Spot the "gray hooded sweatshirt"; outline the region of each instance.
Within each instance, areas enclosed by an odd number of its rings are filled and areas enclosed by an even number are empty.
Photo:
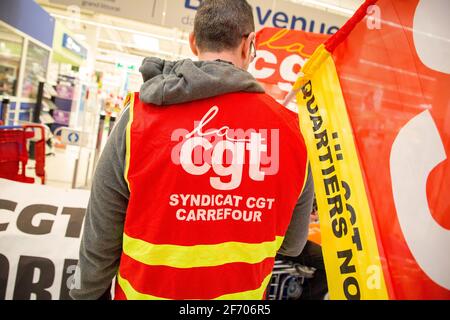
[[[110,136],[97,166],[85,219],[77,269],[70,294],[73,299],[99,299],[109,291],[113,279],[117,273],[122,252],[122,240],[125,218],[130,194],[124,176],[126,145],[126,129],[129,118],[129,111],[127,107],[116,125]],[[195,62],[189,59],[173,62],[166,61],[156,58],[146,58],[140,69],[144,82],[140,91],[140,101],[161,106],[188,102],[234,92],[250,92],[261,93],[265,91],[250,74],[224,61],[203,61]],[[279,253],[288,256],[298,256],[305,246],[308,234],[309,218],[312,208],[314,189],[310,170],[305,187],[295,208],[286,236]]]

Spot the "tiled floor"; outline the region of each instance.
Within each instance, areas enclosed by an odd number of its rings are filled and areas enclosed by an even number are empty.
[[[73,147],[69,147],[66,149],[55,149],[55,154],[51,156],[46,156],[46,185],[66,189],[71,189],[72,187],[76,160],[79,154],[81,159],[78,163],[78,169],[77,178],[75,186],[76,189],[90,189],[90,178],[92,170],[92,160],[89,169],[89,174],[88,171],[88,166],[89,160],[92,155],[88,150],[82,150],[80,154],[79,148]],[[27,167],[27,176],[35,177],[34,166],[34,160],[29,160]],[[36,183],[40,183],[40,179],[36,179]]]

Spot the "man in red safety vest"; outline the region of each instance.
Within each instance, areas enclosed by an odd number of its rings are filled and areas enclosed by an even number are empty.
[[[190,43],[192,51],[200,60],[195,62],[189,59],[173,62],[152,58],[145,59],[140,70],[145,81],[139,93],[130,95],[127,100],[127,108],[112,133],[97,167],[85,222],[78,268],[71,294],[74,299],[99,299],[109,292],[112,280],[116,276],[115,299],[263,299],[272,271],[276,254],[299,256],[306,241],[309,216],[313,199],[313,184],[308,168],[306,148],[299,129],[297,116],[268,96],[257,82],[246,70],[254,57],[255,28],[251,6],[244,0],[203,0],[198,10]]]

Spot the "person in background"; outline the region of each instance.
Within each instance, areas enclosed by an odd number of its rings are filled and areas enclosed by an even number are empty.
[[[328,288],[326,274],[321,245],[311,240],[307,240],[301,253],[301,254],[296,257],[291,257],[278,254],[277,259],[291,261],[305,266],[314,268],[315,270],[313,278],[305,279],[303,285],[303,290],[299,300],[323,300],[328,292]],[[315,197],[310,218],[310,223],[315,223],[319,222],[317,203]]]
[[[298,126],[298,117],[272,99],[246,70],[255,56],[255,28],[252,7],[244,0],[204,0],[198,8],[193,32],[190,36],[191,49],[200,60],[165,61],[157,58],[146,58],[140,68],[144,81],[141,91],[128,97],[126,109],[112,132],[97,167],[85,220],[78,266],[70,296],[75,299],[95,299],[108,298],[112,280],[116,276],[115,299],[262,299],[271,275],[277,251],[289,256],[299,256],[308,233],[304,220],[308,221],[313,199],[313,183],[308,169],[306,148]]]

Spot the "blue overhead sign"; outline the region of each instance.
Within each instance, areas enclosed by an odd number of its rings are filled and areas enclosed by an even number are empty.
[[[334,34],[349,18],[342,15],[329,12],[316,8],[284,0],[277,0],[276,2],[271,0],[247,0],[254,8],[255,25],[257,31],[265,27],[273,27],[282,28],[327,34]],[[164,24],[168,26],[172,26],[180,28],[184,30],[192,30],[194,23],[195,14],[203,0],[184,0],[172,1],[166,0],[167,8],[164,20]]]
[[[54,18],[49,15],[42,7],[32,0],[0,0],[0,20],[17,29],[29,36],[43,43],[49,47],[53,47],[53,37],[55,22]]]
[[[68,35],[69,34],[64,33],[63,36],[63,40],[62,47],[68,50],[84,59],[88,58],[87,57],[87,49],[78,43],[75,39]]]

